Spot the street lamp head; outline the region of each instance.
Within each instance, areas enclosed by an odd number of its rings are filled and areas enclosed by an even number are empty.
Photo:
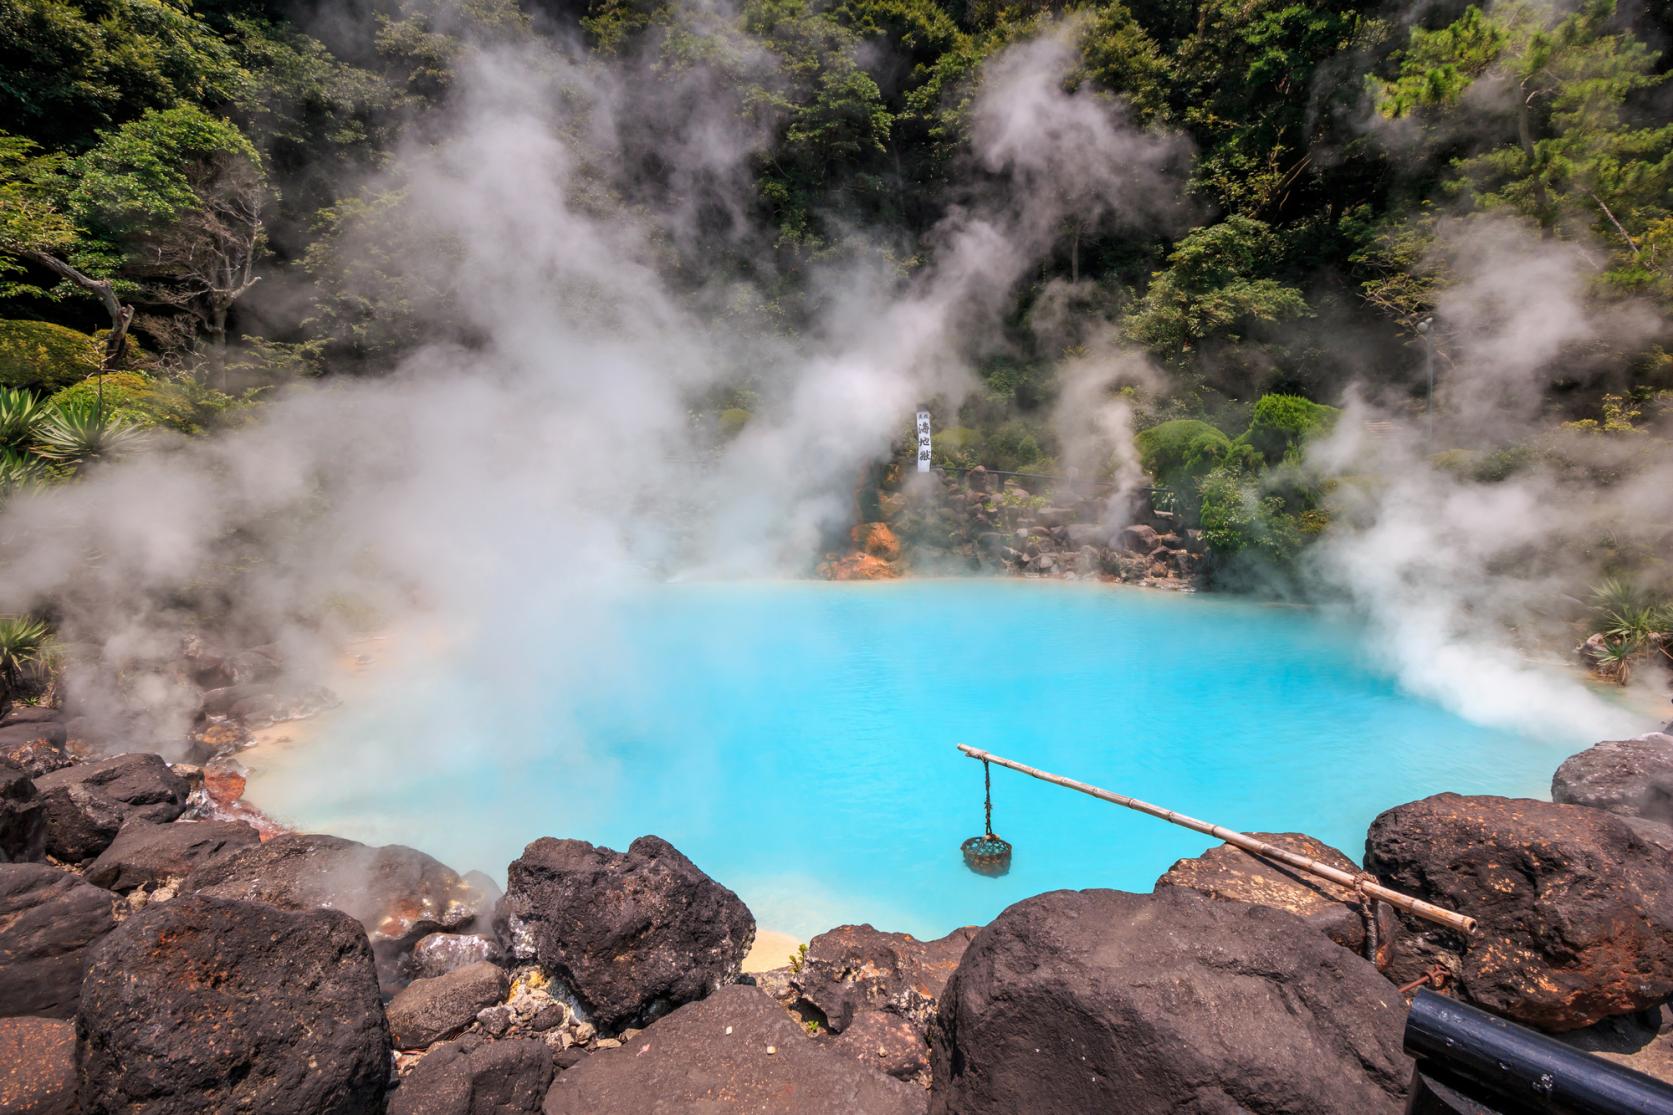
[[[1427,317],[1416,324],[1416,331],[1421,334],[1428,334],[1433,320],[1431,317]]]

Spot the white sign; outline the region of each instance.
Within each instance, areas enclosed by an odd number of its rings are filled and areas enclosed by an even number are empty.
[[[921,473],[930,471],[932,455],[930,413],[926,410],[918,410],[916,417],[917,443],[917,471]]]

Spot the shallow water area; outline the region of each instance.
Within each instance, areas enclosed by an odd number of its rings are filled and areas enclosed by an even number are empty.
[[[527,842],[545,834],[622,847],[644,832],[661,835],[745,899],[761,924],[802,937],[848,921],[931,936],[990,919],[1012,901],[1047,889],[1104,886],[1146,891],[1174,859],[1202,851],[1209,838],[995,767],[993,829],[1016,846],[1010,874],[986,879],[964,868],[958,846],[982,830],[982,766],[954,750],[962,742],[1238,829],[1308,832],[1358,858],[1369,821],[1384,808],[1443,790],[1545,797],[1555,765],[1593,739],[1532,739],[1470,723],[1401,689],[1373,664],[1355,627],[1306,610],[1089,585],[976,579],[853,585],[777,582],[670,585],[634,591],[593,608],[583,630],[553,632],[553,654],[469,656],[445,678],[387,677],[291,749],[265,757],[249,788],[252,801],[296,827],[421,848],[460,870],[478,868],[498,877]]]

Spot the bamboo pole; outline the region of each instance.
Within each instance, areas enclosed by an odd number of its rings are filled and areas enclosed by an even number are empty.
[[[1330,880],[1355,891],[1374,897],[1417,916],[1467,935],[1476,929],[1475,919],[1384,887],[1363,874],[1357,875],[1243,833],[1181,814],[1147,802],[1025,765],[964,744],[957,744],[958,749],[971,758],[1000,765],[1049,783],[1072,789],[1098,799],[1151,815],[1168,822],[1209,835],[1254,854]]]

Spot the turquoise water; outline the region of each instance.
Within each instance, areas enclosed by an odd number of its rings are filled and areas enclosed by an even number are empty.
[[[953,749],[960,741],[1239,829],[1308,832],[1358,858],[1367,824],[1383,808],[1442,790],[1545,797],[1555,765],[1591,740],[1533,740],[1472,724],[1404,692],[1369,663],[1356,630],[1302,610],[1085,585],[971,579],[855,585],[785,582],[661,587],[603,607],[577,656],[506,658],[440,686],[415,684],[339,714],[315,740],[251,783],[253,800],[292,823],[354,837],[415,845],[458,867],[499,875],[526,842],[542,835],[577,837],[620,848],[642,833],[659,833],[746,900],[763,926],[803,936],[852,920],[926,936],[989,919],[1017,899],[1051,888],[1101,886],[1146,890],[1174,859],[1200,852],[1208,838],[994,767],[994,829],[1017,847],[1010,875],[988,880],[963,868],[958,844],[982,829],[982,767]]]

